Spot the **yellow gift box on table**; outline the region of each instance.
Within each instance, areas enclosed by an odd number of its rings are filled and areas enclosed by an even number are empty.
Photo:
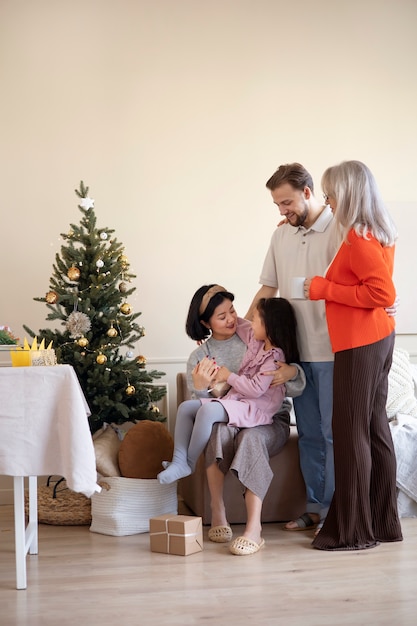
[[[203,542],[202,521],[202,517],[168,514],[150,518],[149,526],[150,538],[150,547],[151,551],[156,552],[186,556],[203,550]]]

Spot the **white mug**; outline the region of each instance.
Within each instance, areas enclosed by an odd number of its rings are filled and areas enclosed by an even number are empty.
[[[291,280],[291,298],[294,299],[305,299],[304,290],[304,285],[306,278],[304,277],[293,277]]]

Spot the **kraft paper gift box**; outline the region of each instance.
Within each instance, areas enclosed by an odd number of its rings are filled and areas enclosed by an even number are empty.
[[[202,521],[202,517],[179,515],[167,514],[159,516],[150,519],[149,525],[150,535],[150,545],[151,551],[156,552],[186,556],[203,550],[203,542]]]

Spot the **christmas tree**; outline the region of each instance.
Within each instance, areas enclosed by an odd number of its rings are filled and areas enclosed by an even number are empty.
[[[80,200],[78,207],[83,216],[78,226],[71,223],[69,234],[60,234],[65,243],[56,255],[49,290],[44,297],[38,297],[33,300],[46,303],[49,311],[46,319],[54,322],[59,320],[64,330],[41,329],[35,334],[29,327],[23,326],[31,337],[36,337],[47,345],[52,341],[58,363],[70,364],[74,368],[91,411],[90,427],[92,434],[105,423],[119,423],[147,419],[159,421],[165,421],[155,403],[165,395],[165,388],[154,384],[153,380],[165,375],[157,370],[145,371],[146,360],[144,356],[133,357],[134,344],[145,334],[144,328],[135,321],[142,313],[134,311],[126,299],[136,290],[130,283],[137,276],[131,273],[129,261],[125,255],[123,245],[113,236],[114,230],[97,227],[93,200],[88,195],[89,189],[81,181],[79,190],[75,191]],[[122,347],[128,348],[124,355],[119,352]]]

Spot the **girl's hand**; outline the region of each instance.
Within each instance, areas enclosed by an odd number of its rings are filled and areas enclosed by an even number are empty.
[[[215,384],[219,383],[227,381],[227,380],[231,373],[229,369],[224,366],[221,366],[218,370],[215,376]]]
[[[289,380],[295,377],[298,372],[297,367],[284,363],[286,362],[276,361],[277,369],[273,371],[266,372],[262,372],[262,375],[268,376],[272,376],[273,378],[270,385],[271,387],[280,385],[285,384]]]
[[[193,386],[197,390],[202,390],[207,389],[213,384],[211,384],[214,377],[219,368],[218,367],[214,359],[209,357],[205,357],[202,361],[198,363],[192,371]]]

